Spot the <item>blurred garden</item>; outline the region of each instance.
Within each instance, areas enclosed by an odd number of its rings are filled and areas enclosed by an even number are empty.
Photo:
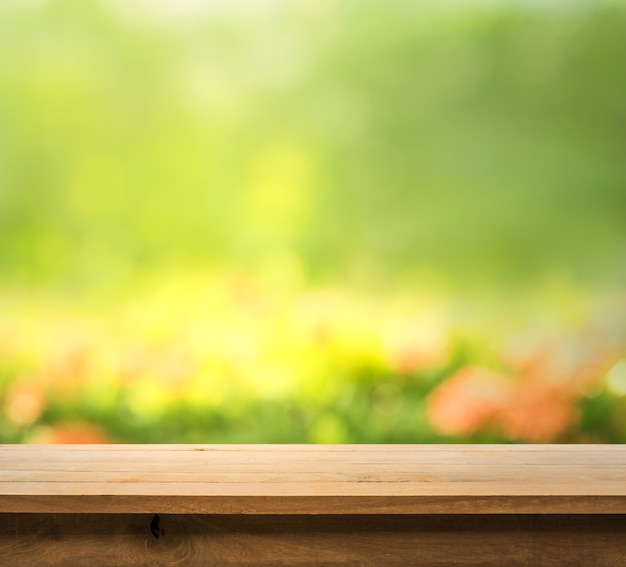
[[[626,442],[626,64],[626,1],[618,0],[393,0],[388,2],[345,0],[4,0],[0,5],[0,443],[235,443]]]

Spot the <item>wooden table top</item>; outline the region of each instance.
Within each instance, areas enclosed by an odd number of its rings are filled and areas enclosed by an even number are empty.
[[[0,512],[276,514],[492,514],[496,513],[586,514],[626,514],[626,445],[0,445]]]

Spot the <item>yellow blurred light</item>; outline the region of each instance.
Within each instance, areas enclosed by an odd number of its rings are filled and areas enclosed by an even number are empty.
[[[443,363],[447,358],[449,348],[443,322],[440,318],[428,313],[407,317],[393,317],[386,321],[381,330],[381,339],[389,363],[394,370],[401,372],[410,372],[427,367],[433,367]]]
[[[92,217],[109,214],[119,206],[124,196],[125,186],[125,174],[124,169],[120,162],[110,154],[102,153],[93,153],[85,156],[79,161],[71,172],[67,187],[67,196],[71,207],[77,214]]]
[[[186,402],[192,406],[197,408],[208,409],[221,406],[233,392],[241,387],[238,378],[230,369],[221,367],[217,364],[213,364],[196,374],[186,390]]]
[[[626,395],[626,359],[621,359],[611,368],[607,374],[607,387],[614,393],[621,396]]]
[[[338,444],[345,443],[349,437],[348,433],[343,423],[338,417],[329,414],[325,414],[315,419],[308,432],[310,442],[322,444]]]
[[[310,186],[314,172],[314,166],[311,156],[299,148],[280,145],[273,145],[265,148],[257,154],[250,165],[249,186],[244,198],[243,209],[246,217],[253,227],[264,231],[283,230],[285,225],[295,227],[301,222],[303,214],[310,208]]]
[[[126,403],[134,418],[144,422],[152,422],[158,420],[170,400],[166,392],[154,378],[147,377],[137,383],[127,392]]]

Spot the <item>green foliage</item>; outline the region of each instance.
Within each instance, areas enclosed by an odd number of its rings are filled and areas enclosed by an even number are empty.
[[[626,5],[623,1],[549,2],[357,2],[125,2],[121,0],[11,0],[0,4],[0,404],[0,441],[54,438],[55,427],[70,423],[58,438],[75,438],[71,424],[101,424],[89,436],[137,441],[414,442],[438,441],[624,440],[623,391],[605,377],[624,355],[624,308],[619,299],[626,281],[626,173],[623,156],[626,123]],[[524,328],[530,345],[524,357],[512,346]],[[446,412],[467,418],[447,428],[440,420]]]
[[[532,326],[524,331],[511,325],[511,309],[504,327],[495,320],[486,328],[484,315],[474,318],[446,299],[433,295],[387,298],[361,296],[335,288],[305,290],[235,275],[180,277],[97,307],[90,301],[73,301],[16,293],[4,296],[4,316],[0,331],[0,442],[237,442],[416,443],[450,441],[479,442],[621,442],[625,439],[624,402],[626,398],[626,327],[622,311],[595,312],[601,322],[585,319],[574,327],[554,324],[540,332]]]
[[[348,278],[410,278],[417,267],[426,267],[466,283],[541,279],[547,270],[593,281],[624,276],[626,177],[622,158],[626,77],[619,54],[626,50],[626,11],[623,4],[596,2],[540,9],[522,4],[444,6],[398,1],[368,5],[344,1],[314,10],[278,2],[258,9],[253,18],[241,5],[167,26],[152,14],[105,3],[57,0],[31,11],[14,4],[2,8],[2,57],[0,64],[2,133],[1,264],[4,276],[27,282],[60,281],[69,285],[122,282],[155,269],[237,264],[256,268],[267,259],[288,249],[302,257],[313,275]]]

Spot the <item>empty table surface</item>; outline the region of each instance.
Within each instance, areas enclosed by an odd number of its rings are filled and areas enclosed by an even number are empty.
[[[225,514],[517,514],[527,513],[558,514],[626,514],[626,446],[620,445],[49,445],[4,445],[0,447],[0,512],[23,512]]]

